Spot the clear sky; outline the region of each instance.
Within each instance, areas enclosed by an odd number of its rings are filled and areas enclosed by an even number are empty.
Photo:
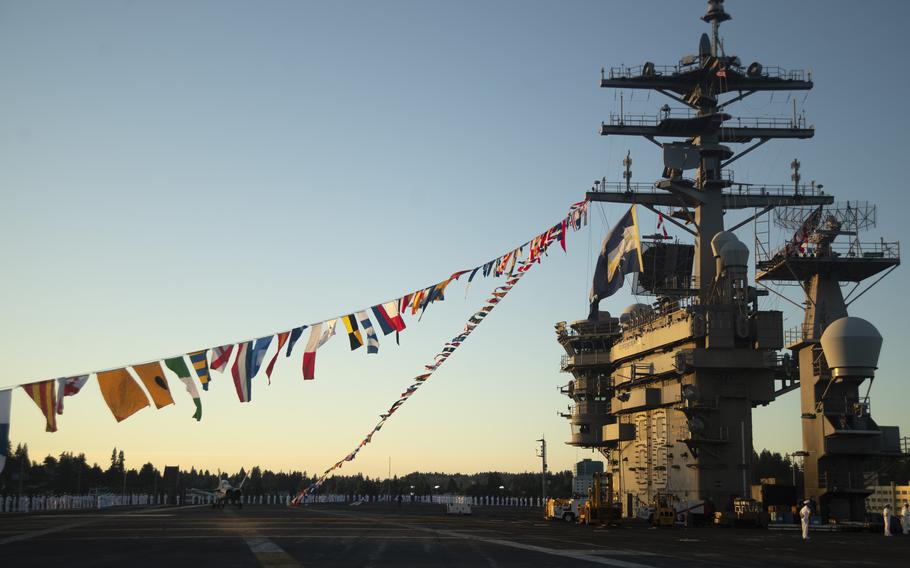
[[[505,252],[554,223],[601,175],[618,181],[622,155],[632,150],[634,179],[651,183],[661,171],[659,151],[646,141],[599,137],[598,124],[618,107],[618,96],[598,87],[601,65],[668,63],[697,50],[704,0],[651,2],[128,2],[0,2],[0,254],[3,265],[0,338],[1,386],[106,368],[252,337],[343,314],[411,291]],[[320,472],[350,451],[437,351],[458,332],[494,283],[481,280],[467,294],[460,283],[403,333],[400,348],[386,338],[377,357],[350,351],[343,332],[319,351],[315,382],[302,382],[299,354],[280,362],[270,387],[257,376],[250,405],[238,403],[229,375],[216,375],[198,424],[189,397],[172,377],[176,406],[144,411],[117,425],[93,383],[67,402],[58,433],[46,434],[41,414],[20,389],[13,396],[11,439],[28,443],[35,456],[75,449],[104,464],[114,446],[124,449],[130,466],[146,462],[233,470],[248,464]],[[420,471],[536,470],[535,439],[547,436],[551,468],[562,469],[591,453],[567,447],[566,399],[556,389],[571,377],[561,374],[553,323],[583,318],[596,249],[621,207],[596,205],[589,231],[570,235],[568,256],[559,251],[531,272],[464,345],[341,473],[381,474]],[[795,96],[818,132],[811,142],[772,142],[735,164],[737,181],[786,183],[792,158],[802,160],[804,180],[816,179],[839,198],[876,200],[879,224],[868,239],[908,240],[906,173],[908,120],[906,110],[909,3],[898,2],[813,1],[728,1],[733,20],[722,27],[727,53],[770,66],[812,69],[816,89]],[[905,362],[908,276],[902,267],[851,307],[852,313],[870,319],[886,337],[879,371],[872,388],[872,413],[880,424],[897,424],[909,435]],[[755,447],[789,451],[800,449],[798,393],[755,411]],[[733,110],[740,116],[788,116],[793,101],[778,93],[753,96]],[[637,92],[626,96],[626,111],[654,113],[666,99]],[[626,289],[601,305],[615,313],[634,300]],[[797,325],[800,315],[772,297],[763,306],[786,310],[786,328]],[[644,231],[654,229],[655,216],[640,212]],[[751,244],[751,225],[738,232]]]

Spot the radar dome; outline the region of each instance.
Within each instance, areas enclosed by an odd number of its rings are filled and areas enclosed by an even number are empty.
[[[881,335],[871,323],[861,318],[853,317],[843,317],[831,323],[824,331],[821,338],[821,344],[828,366],[832,371],[833,377],[872,377],[876,368],[883,340]]]
[[[725,267],[745,267],[748,263],[749,252],[748,247],[734,236],[732,239],[727,241],[720,247],[719,254],[721,261]],[[714,242],[712,239],[712,246]]]
[[[721,250],[725,244],[733,240],[738,240],[732,232],[726,231],[720,231],[712,238],[711,243],[712,251],[715,257],[721,256]]]

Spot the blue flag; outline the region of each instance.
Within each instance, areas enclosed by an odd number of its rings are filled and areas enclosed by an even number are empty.
[[[589,319],[596,320],[599,307],[599,301],[612,295],[622,287],[626,274],[643,271],[640,239],[635,206],[633,205],[614,226],[604,240],[601,251],[596,264],[590,297],[590,310]]]
[[[274,336],[268,336],[257,339],[249,353],[250,359],[249,375],[252,379],[257,374],[262,364],[267,350]]]

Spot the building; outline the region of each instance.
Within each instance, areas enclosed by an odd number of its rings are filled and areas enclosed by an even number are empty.
[[[866,511],[880,514],[886,503],[890,503],[893,511],[899,511],[905,502],[910,502],[910,485],[897,485],[893,483],[889,485],[875,485],[867,488],[871,493],[866,500]]]
[[[604,464],[600,461],[595,461],[586,458],[574,465],[573,472],[574,476],[573,481],[573,494],[577,496],[586,496],[593,483],[593,474],[604,472]]]

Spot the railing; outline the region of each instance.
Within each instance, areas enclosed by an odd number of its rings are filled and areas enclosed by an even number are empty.
[[[774,184],[761,185],[757,184],[737,183],[733,183],[730,189],[726,190],[723,194],[734,196],[765,196],[769,195],[780,196],[792,196],[796,195],[807,196],[821,196],[826,195],[820,188],[814,185]]]
[[[805,116],[801,115],[795,117],[784,118],[780,117],[736,117],[723,122],[719,128],[787,129],[807,129],[807,121]],[[608,122],[602,122],[602,126],[619,126],[658,127],[668,116],[663,113],[654,115],[648,114],[632,114],[611,112]],[[688,118],[694,118],[698,116],[690,112]]]
[[[788,243],[778,249],[772,257],[783,256],[794,258],[820,258],[869,259],[879,259],[900,260],[900,245],[899,241],[891,242],[880,241],[866,242],[853,241],[851,242],[835,242],[819,248],[815,243],[804,243],[805,250],[800,250],[796,244]]]
[[[165,501],[165,495],[136,494],[120,495],[112,494],[90,495],[38,495],[0,495],[0,512],[27,512],[100,509],[118,506],[145,506],[161,504]]]
[[[803,323],[788,329],[784,330],[784,344],[789,345],[810,339],[813,337],[813,325]]]
[[[603,365],[612,363],[608,352],[596,352],[594,353],[583,353],[572,355],[563,355],[561,359],[561,364],[560,369],[564,371],[571,366],[576,366]]]
[[[805,81],[809,74],[804,70],[796,70],[786,69],[778,66],[762,67],[759,77],[793,81]],[[609,79],[630,79],[644,76],[644,65],[630,66],[621,65],[609,69]],[[690,71],[696,67],[697,63],[685,64],[681,62],[677,65],[653,65],[653,76],[670,76]],[[727,68],[747,76],[747,67],[728,65]]]

